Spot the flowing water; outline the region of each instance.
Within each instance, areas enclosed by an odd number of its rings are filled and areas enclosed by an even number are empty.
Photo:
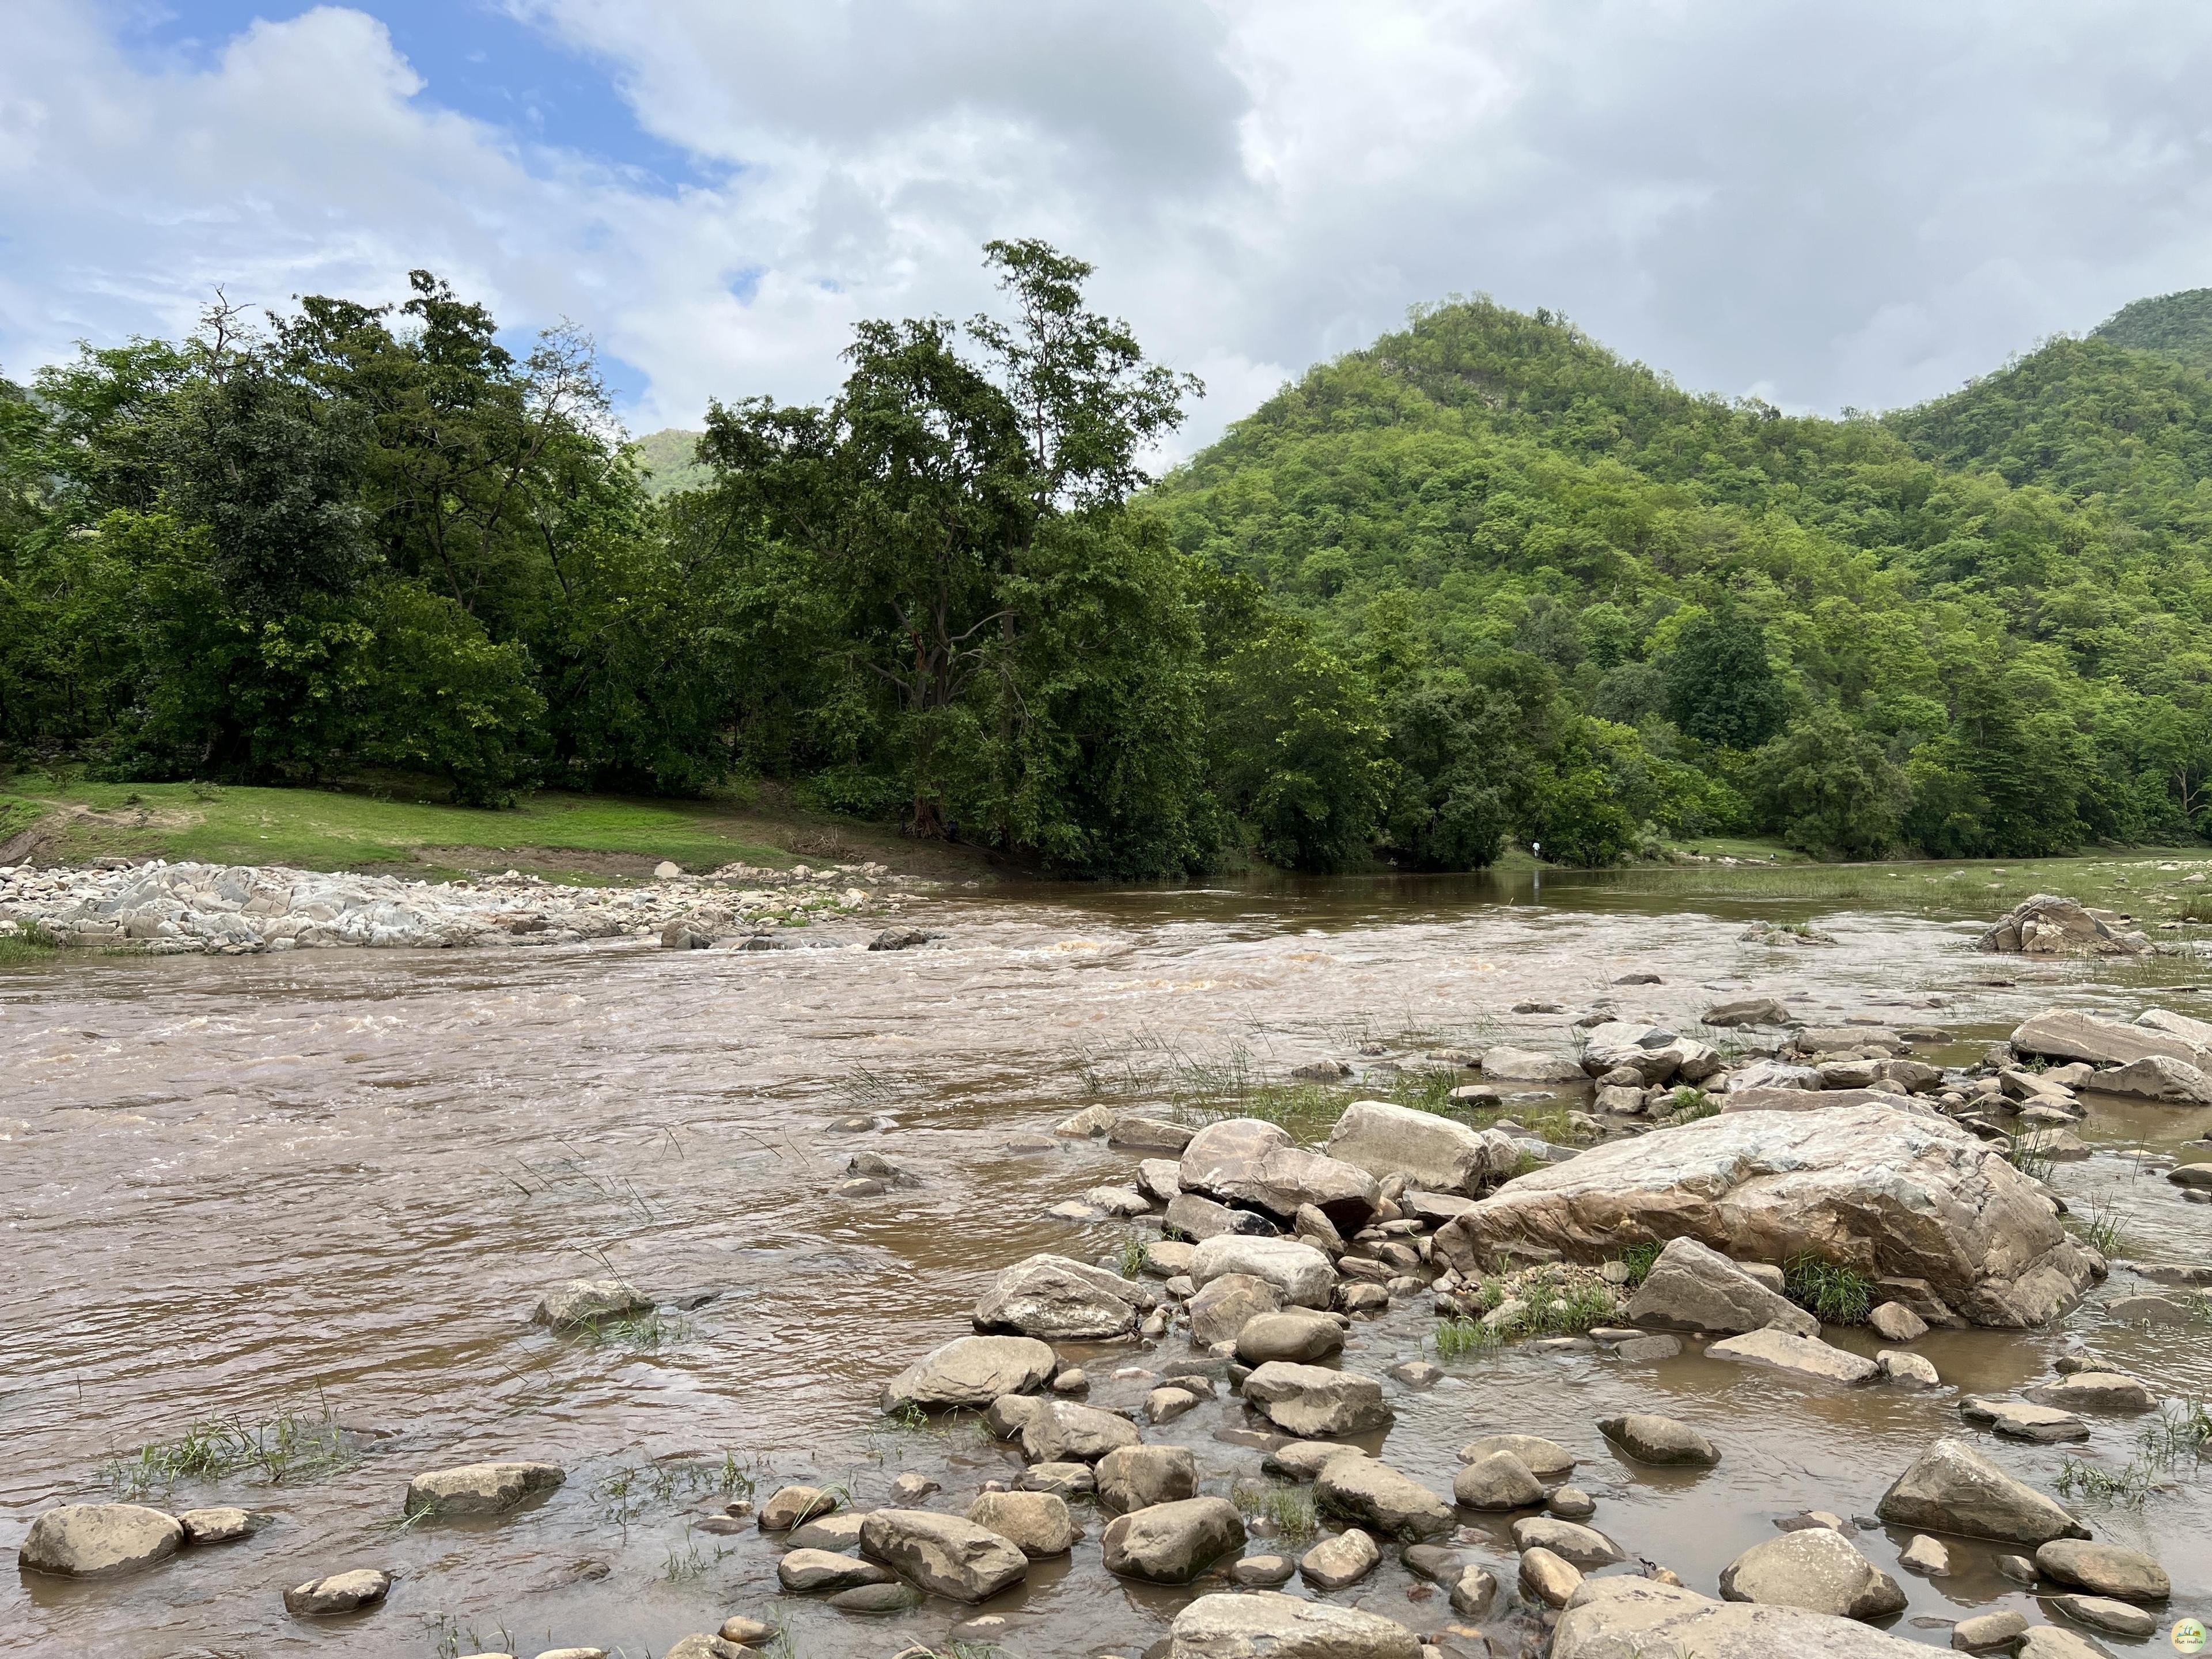
[[[2212,1015],[2212,994],[2162,989],[2211,974],[2197,958],[2109,966],[1978,957],[1965,921],[1689,899],[1628,883],[1455,878],[1199,891],[1042,890],[924,906],[945,939],[922,951],[871,954],[831,937],[763,955],[595,948],[489,954],[328,951],[247,958],[77,958],[0,971],[0,1200],[10,1242],[0,1321],[0,1547],[13,1547],[43,1505],[116,1495],[114,1462],[213,1419],[265,1430],[260,1465],[152,1487],[151,1503],[240,1503],[275,1517],[251,1542],[195,1549],[139,1577],[83,1584],[22,1574],[7,1583],[0,1653],[437,1656],[590,1643],[639,1659],[738,1611],[782,1620],[796,1656],[882,1655],[945,1638],[963,1612],[941,1601],[872,1620],[777,1594],[770,1541],[698,1528],[750,1483],[836,1482],[870,1507],[908,1470],[943,1481],[945,1508],[1019,1461],[965,1425],[902,1428],[876,1413],[875,1389],[915,1356],[956,1335],[991,1274],[1033,1250],[1109,1255],[1133,1228],[1047,1220],[1046,1206],[1133,1172],[1134,1160],[1093,1141],[1013,1150],[1093,1098],[1160,1110],[1194,1089],[1380,1042],[1413,1056],[1439,1042],[1517,1039],[1564,1048],[1571,1012],[1607,997],[1627,1013],[1690,1020],[1720,993],[1802,993],[1808,1019],[1870,1015],[1954,1029],[1958,1060],[2049,1002],[2130,1013],[2148,1000]],[[2134,1455],[2141,1420],[2100,1417],[2087,1447],[2025,1448],[1960,1427],[1954,1395],[1808,1387],[1688,1352],[1656,1367],[1521,1347],[1454,1362],[1433,1390],[1392,1389],[1397,1426],[1370,1445],[1440,1490],[1475,1432],[1541,1432],[1577,1450],[1606,1532],[1709,1594],[1728,1560],[1808,1505],[1862,1516],[1929,1439],[1962,1431],[2014,1472],[2049,1489],[2069,1456],[2118,1470]],[[2136,1257],[2212,1261],[2212,1213],[2139,1164],[2139,1151],[2198,1158],[2212,1113],[2090,1098],[2090,1158],[2053,1176],[2081,1207],[2112,1200]],[[2167,1394],[2212,1400],[2212,1330],[2115,1324],[2101,1305],[2144,1283],[2123,1271],[2052,1332],[1936,1332],[1916,1346],[1963,1392],[2030,1384],[2068,1347],[2094,1343]],[[1000,1601],[1012,1653],[1138,1654],[1190,1595],[1109,1577],[1090,1537]],[[2088,1502],[2099,1536],[2151,1547],[2176,1579],[2172,1617],[2212,1614],[2211,1471],[2185,1458],[2142,1504]],[[495,1522],[397,1525],[404,1481],[415,1471],[497,1456],[550,1459],[570,1473],[550,1498]],[[1911,1596],[1894,1631],[1942,1647],[1954,1619],[2033,1599],[1995,1574],[1992,1548],[1954,1541],[1954,1576],[1930,1581],[1897,1566],[1905,1533],[1873,1528],[1857,1541]],[[641,1284],[667,1309],[653,1327],[596,1343],[528,1323],[544,1287],[608,1269]],[[1593,1426],[1621,1409],[1661,1410],[1702,1427],[1725,1452],[1712,1472],[1655,1471],[1619,1462]],[[308,1626],[283,1613],[284,1586],[361,1565],[400,1575],[386,1605],[357,1619]],[[1195,1448],[1208,1492],[1258,1478],[1258,1451],[1218,1436],[1244,1421],[1227,1401],[1146,1434]],[[1420,1353],[1435,1322],[1423,1302],[1358,1327],[1343,1363],[1372,1372]],[[1089,1355],[1095,1404],[1135,1405],[1182,1339]],[[1348,1599],[1428,1631],[1453,1618],[1391,1559]],[[837,1195],[846,1159],[865,1149],[913,1170],[922,1184],[872,1199]],[[1839,944],[1778,951],[1740,939],[1750,916],[1819,920]],[[1504,1526],[1467,1551],[1513,1577]],[[313,1457],[330,1419],[345,1426],[334,1468]],[[1512,1016],[1528,998],[1558,1000],[1569,1015]]]

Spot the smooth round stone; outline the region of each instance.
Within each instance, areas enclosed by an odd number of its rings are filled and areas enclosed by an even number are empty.
[[[1265,1588],[1273,1588],[1287,1582],[1297,1571],[1296,1563],[1280,1555],[1263,1554],[1242,1558],[1229,1568],[1230,1576],[1237,1584]]]

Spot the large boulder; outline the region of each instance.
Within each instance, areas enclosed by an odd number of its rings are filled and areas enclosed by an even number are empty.
[[[1479,1510],[1504,1511],[1535,1506],[1543,1501],[1545,1487],[1522,1460],[1510,1451],[1493,1451],[1462,1466],[1455,1474],[1453,1492],[1456,1503]]]
[[[2081,1086],[2103,1092],[2130,1095],[2164,1103],[2187,1105],[2212,1105],[2212,1075],[2190,1061],[2162,1054],[2152,1054],[2094,1073]]]
[[[1341,1351],[1345,1342],[1345,1328],[1328,1314],[1310,1309],[1297,1308],[1263,1312],[1248,1320],[1237,1331],[1234,1338],[1238,1359],[1247,1365],[1256,1366],[1273,1360],[1307,1363],[1328,1358]]]
[[[1821,1327],[1818,1319],[1768,1287],[1719,1252],[1690,1237],[1677,1237],[1666,1243],[1624,1310],[1630,1323],[1662,1328],[1737,1334],[1771,1327],[1816,1337]]]
[[[1072,1401],[1054,1400],[1043,1402],[1023,1424],[1018,1434],[1024,1455],[1029,1462],[1096,1462],[1113,1450],[1139,1443],[1141,1436],[1135,1424],[1117,1413]]]
[[[532,1498],[557,1488],[565,1481],[565,1472],[556,1465],[540,1462],[487,1462],[426,1473],[412,1479],[407,1489],[402,1511],[406,1517],[492,1515],[509,1511]]]
[[[1202,1497],[1154,1504],[1120,1516],[1107,1526],[1102,1540],[1104,1566],[1115,1575],[1159,1583],[1187,1583],[1221,1555],[1243,1547],[1246,1535],[1242,1518],[1235,1505],[1221,1497]]]
[[[1313,1246],[1293,1239],[1250,1237],[1231,1234],[1206,1239],[1194,1249],[1190,1272],[1194,1285],[1203,1289],[1210,1281],[1228,1273],[1246,1273],[1273,1284],[1285,1304],[1318,1309],[1328,1308],[1338,1278],[1326,1254]]]
[[[1435,1194],[1470,1195],[1515,1172],[1521,1152],[1509,1137],[1494,1130],[1476,1130],[1434,1113],[1377,1101],[1359,1101],[1346,1108],[1329,1137],[1328,1155],[1379,1177],[1403,1176],[1412,1188]]]
[[[1317,1505],[1389,1536],[1413,1539],[1450,1531],[1455,1519],[1451,1503],[1402,1473],[1371,1458],[1334,1458],[1324,1464],[1316,1477],[1315,1491]]]
[[[1717,1052],[1711,1047],[1657,1025],[1625,1021],[1607,1021],[1591,1029],[1586,1036],[1582,1068],[1593,1078],[1623,1068],[1636,1072],[1644,1086],[1656,1085],[1678,1077],[1689,1084],[1700,1081],[1723,1068]]]
[[[1287,1133],[1278,1126],[1256,1120],[1229,1120],[1200,1129],[1184,1151],[1178,1171],[1182,1189],[1229,1205],[1260,1210],[1287,1223],[1303,1205],[1311,1204],[1346,1234],[1364,1226],[1374,1213],[1379,1196],[1376,1177],[1361,1166],[1293,1146]]]
[[[1243,1328],[1263,1316],[1274,1315],[1282,1306],[1282,1294],[1273,1283],[1249,1273],[1227,1273],[1208,1279],[1188,1304],[1192,1342],[1201,1348],[1236,1340]]]
[[[1196,1598],[1177,1614],[1171,1627],[1167,1659],[1420,1659],[1421,1641],[1412,1631],[1377,1613],[1270,1590],[1245,1594],[1217,1593]]]
[[[927,1408],[987,1407],[1000,1395],[1028,1394],[1042,1387],[1052,1376],[1058,1361],[1050,1345],[1033,1338],[1018,1336],[968,1336],[958,1338],[931,1352],[884,1386],[879,1395],[881,1408],[890,1413],[909,1405]]]
[[[2067,1236],[2039,1187],[1967,1131],[1933,1115],[1875,1103],[1824,1111],[1727,1114],[1589,1149],[1571,1161],[1522,1175],[1436,1235],[1437,1259],[1469,1276],[1484,1273],[1498,1253],[1531,1246],[1587,1263],[1616,1257],[1624,1243],[1690,1237],[1718,1251],[1770,1262],[1808,1254],[1878,1278],[1915,1279],[1974,1323],[2014,1327],[2045,1322],[2072,1305],[2092,1275],[2088,1258]]]
[[[1197,1469],[1194,1455],[1187,1447],[1139,1444],[1116,1448],[1100,1459],[1096,1468],[1096,1492],[1101,1507],[1123,1514],[1157,1504],[1188,1499],[1196,1495]]]
[[[1894,1579],[1869,1561],[1847,1538],[1825,1526],[1813,1526],[1766,1540],[1740,1554],[1720,1575],[1719,1588],[1725,1600],[1796,1607],[1856,1620],[1879,1619],[1903,1609],[1907,1598]]]
[[[1395,1416],[1376,1379],[1358,1374],[1310,1365],[1277,1361],[1258,1366],[1243,1382],[1243,1396],[1279,1427],[1300,1438],[1338,1438],[1387,1425]]]
[[[1923,1644],[1882,1633],[1855,1620],[1790,1607],[1715,1601],[1682,1587],[1632,1575],[1586,1578],[1569,1599],[1553,1635],[1547,1659],[1631,1659],[1634,1655],[1668,1656],[1668,1659],[1927,1659],[1931,1650]]]
[[[151,1565],[174,1554],[185,1540],[185,1528],[173,1516],[142,1505],[130,1504],[64,1504],[42,1511],[33,1522],[19,1549],[19,1565],[25,1570],[59,1576],[87,1577],[120,1574]]]
[[[969,1504],[967,1519],[1016,1545],[1030,1559],[1046,1559],[1068,1553],[1080,1534],[1061,1495],[1036,1491],[983,1492]]]
[[[1047,1340],[1103,1340],[1129,1335],[1158,1301],[1156,1293],[1139,1284],[1096,1267],[1054,1254],[1040,1252],[1004,1270],[977,1304],[972,1321],[979,1332],[1009,1332]]]
[[[2096,912],[2068,897],[2046,894],[2032,896],[1979,935],[1978,948],[1986,952],[2020,953],[2048,956],[2108,956],[2142,954],[2152,947],[2140,930],[2128,929],[2111,912]]]
[[[1883,1495],[1875,1510],[1880,1518],[1896,1526],[2036,1546],[2063,1538],[2088,1538],[2089,1530],[2052,1499],[2011,1476],[1964,1442],[1945,1437],[1934,1442]]]
[[[925,1592],[965,1602],[981,1601],[1024,1579],[1028,1569],[1028,1558],[1018,1545],[973,1521],[930,1511],[887,1509],[872,1511],[862,1524],[861,1547],[866,1555],[884,1564]]]
[[[2154,1558],[2135,1550],[2073,1539],[2059,1539],[2040,1545],[2034,1553],[2035,1565],[2046,1577],[2101,1596],[2131,1601],[2162,1601],[2172,1595],[2170,1575]]]
[[[1194,1193],[1178,1191],[1169,1200],[1163,1220],[1167,1231],[1196,1242],[1226,1234],[1268,1237],[1278,1237],[1281,1231],[1273,1220],[1257,1212],[1229,1206]]]
[[[1457,1455],[1462,1462],[1473,1463],[1498,1451],[1510,1452],[1540,1480],[1555,1483],[1565,1480],[1576,1467],[1577,1459],[1561,1445],[1545,1437],[1514,1433],[1501,1433],[1483,1437],[1462,1447]]]
[[[2032,1017],[2014,1029],[2009,1041],[2016,1054],[2119,1066],[2156,1055],[2177,1060],[2201,1072],[2212,1067],[2212,1054],[2186,1036],[2055,1008]]]

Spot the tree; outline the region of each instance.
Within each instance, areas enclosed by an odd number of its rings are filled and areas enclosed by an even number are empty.
[[[1510,827],[1508,797],[1529,757],[1512,747],[1518,714],[1502,695],[1470,683],[1456,672],[1405,686],[1387,707],[1394,784],[1384,817],[1385,842],[1401,864],[1424,870],[1469,870],[1490,866],[1501,851]]]
[[[1911,792],[1905,775],[1888,758],[1879,744],[1830,708],[1817,708],[1756,752],[1748,780],[1763,828],[1778,832],[1790,847],[1817,855],[1860,859],[1879,858],[1896,843]]]
[[[1724,599],[1716,609],[1684,624],[1665,669],[1666,709],[1669,718],[1686,735],[1717,747],[1742,750],[1756,748],[1780,729],[1785,714],[1786,701],[1767,658],[1764,631],[1757,622]]]

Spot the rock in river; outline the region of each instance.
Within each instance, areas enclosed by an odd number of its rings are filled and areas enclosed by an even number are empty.
[[[1686,1237],[1668,1241],[1624,1310],[1628,1321],[1641,1327],[1735,1334],[1776,1327],[1806,1337],[1819,1335],[1820,1320],[1771,1290],[1717,1250]]]
[[[287,1589],[283,1595],[287,1611],[296,1617],[325,1617],[348,1613],[382,1601],[388,1593],[392,1581],[389,1574],[380,1570],[356,1569],[329,1575]]]
[[[1601,1419],[1600,1431],[1630,1458],[1646,1464],[1711,1467],[1718,1463],[1721,1454],[1702,1433],[1671,1418],[1649,1413],[1632,1413]]]
[[[2089,1530],[2050,1498],[2008,1475],[1964,1442],[1948,1437],[1936,1440],[1884,1494],[1876,1509],[1877,1516],[1893,1525],[2034,1546],[2064,1538],[2087,1538]]]
[[[1379,1615],[1354,1608],[1270,1591],[1243,1594],[1215,1594],[1199,1597],[1177,1613],[1171,1628],[1167,1659],[1420,1659],[1421,1644],[1412,1630]]]
[[[1376,1176],[1356,1164],[1294,1146],[1280,1127],[1255,1120],[1229,1120],[1200,1129],[1182,1154],[1179,1177],[1182,1188],[1225,1203],[1262,1210],[1286,1222],[1305,1204],[1315,1207],[1346,1234],[1364,1226],[1375,1212],[1379,1196]]]
[[[1706,1357],[1763,1365],[1818,1380],[1848,1384],[1870,1382],[1881,1373],[1878,1363],[1813,1338],[1778,1329],[1756,1330],[1708,1345]]]
[[[1113,1512],[1128,1512],[1160,1504],[1187,1499],[1196,1495],[1197,1472],[1194,1456],[1188,1448],[1167,1445],[1130,1445],[1114,1449],[1099,1460],[1096,1468],[1096,1489],[1101,1506]]]
[[[1559,1443],[1540,1437],[1510,1433],[1486,1436],[1464,1445],[1457,1454],[1462,1462],[1474,1462],[1492,1453],[1504,1450],[1513,1454],[1540,1480],[1553,1483],[1565,1479],[1575,1468],[1577,1459]]]
[[[259,1523],[254,1515],[240,1506],[203,1506],[179,1512],[176,1518],[184,1528],[187,1541],[195,1545],[210,1545],[237,1541],[251,1536]]]
[[[1247,1273],[1229,1273],[1210,1279],[1188,1303],[1192,1342],[1200,1348],[1209,1348],[1217,1342],[1234,1340],[1248,1325],[1281,1309],[1281,1292],[1272,1282]]]
[[[1869,1274],[1925,1281],[1930,1294],[1978,1323],[2014,1327],[2045,1322],[2071,1306],[2091,1276],[2088,1259],[2064,1232],[2043,1194],[1996,1152],[1938,1115],[1873,1103],[1818,1112],[1735,1112],[1591,1148],[1571,1161],[1522,1175],[1437,1234],[1436,1258],[1467,1275],[1480,1274],[1499,1252],[1528,1245],[1556,1250],[1569,1260],[1595,1262],[1615,1257],[1624,1242],[1690,1237],[1716,1249],[1771,1262],[1808,1253]]]
[[[1901,1610],[1908,1600],[1895,1580],[1875,1566],[1838,1532],[1818,1526],[1784,1534],[1762,1542],[1740,1554],[1721,1575],[1719,1584],[1723,1599],[1794,1607],[1857,1620],[1878,1619]]]
[[[1346,1589],[1363,1579],[1380,1564],[1381,1552],[1374,1539],[1363,1530],[1354,1527],[1321,1541],[1307,1552],[1298,1563],[1299,1574],[1316,1588],[1325,1592]]]
[[[1016,1545],[1030,1559],[1045,1559],[1067,1554],[1080,1534],[1063,1497],[1048,1492],[1029,1491],[980,1493],[968,1509],[966,1518]]]
[[[803,1547],[789,1550],[777,1559],[777,1577],[783,1589],[793,1592],[839,1591],[863,1585],[889,1582],[890,1575],[884,1567],[844,1553]]]
[[[1017,1336],[965,1336],[936,1348],[884,1386],[879,1397],[882,1410],[892,1413],[910,1404],[926,1408],[987,1407],[1000,1395],[1028,1394],[1041,1389],[1052,1376],[1058,1360],[1050,1345],[1033,1338]]]
[[[1317,1474],[1314,1488],[1317,1506],[1389,1536],[1413,1539],[1448,1532],[1454,1523],[1453,1504],[1419,1482],[1380,1462],[1364,1457],[1331,1459]]]
[[[1596,1529],[1547,1516],[1520,1517],[1511,1524],[1516,1547],[1524,1553],[1537,1549],[1546,1550],[1581,1570],[1615,1564],[1626,1559],[1615,1542]]]
[[[1242,1387],[1243,1396],[1279,1427],[1302,1438],[1340,1437],[1389,1425],[1394,1414],[1376,1379],[1354,1373],[1285,1362],[1270,1362],[1255,1369]]]
[[[1135,1424],[1117,1413],[1072,1401],[1055,1400],[1044,1402],[1022,1425],[1019,1437],[1024,1458],[1033,1463],[1078,1462],[1095,1463],[1115,1449],[1136,1445],[1141,1437]]]
[[[1301,1308],[1259,1314],[1244,1322],[1234,1334],[1238,1359],[1255,1367],[1272,1360],[1308,1363],[1327,1358],[1341,1351],[1345,1340],[1344,1328],[1327,1314]]]
[[[533,1321],[560,1330],[591,1324],[652,1309],[653,1300],[629,1281],[608,1278],[573,1279],[544,1294],[532,1313]]]
[[[1059,1255],[1039,1253],[1004,1270],[977,1304],[973,1322],[980,1332],[1006,1331],[1048,1340],[1103,1340],[1132,1334],[1143,1316],[1158,1304],[1157,1294],[1139,1283]]]
[[[173,1516],[137,1504],[65,1504],[45,1510],[33,1522],[19,1550],[19,1565],[28,1571],[67,1577],[96,1577],[123,1573],[150,1565],[174,1554],[185,1540],[185,1529]]]
[[[1236,1506],[1223,1498],[1203,1497],[1152,1505],[1120,1516],[1108,1525],[1102,1539],[1104,1565],[1115,1575],[1162,1583],[1188,1583],[1215,1559],[1245,1543],[1245,1528]]]
[[[1548,1053],[1508,1046],[1492,1048],[1483,1054],[1481,1068],[1486,1077],[1498,1080],[1547,1083],[1585,1082],[1583,1068],[1575,1060]]]
[[[1931,1650],[1921,1644],[1884,1634],[1853,1620],[1789,1607],[1714,1601],[1686,1589],[1638,1577],[1608,1577],[1586,1579],[1571,1597],[1553,1633],[1547,1659],[1626,1659],[1637,1654],[1682,1656],[1684,1659],[1927,1659]]]
[[[2170,1575],[2154,1558],[2136,1550],[2071,1539],[2062,1539],[2042,1544],[2035,1552],[2034,1563],[2045,1576],[2100,1596],[2134,1601],[2160,1601],[2171,1595]]]
[[[1427,1193],[1471,1195],[1493,1182],[1511,1176],[1519,1165],[1520,1151],[1509,1137],[1494,1130],[1476,1130],[1431,1112],[1379,1102],[1355,1101],[1340,1116],[1327,1143],[1329,1155],[1380,1177],[1403,1176],[1410,1187]]]
[[[510,1511],[532,1498],[556,1489],[565,1481],[565,1471],[550,1462],[516,1461],[478,1462],[417,1475],[409,1483],[402,1510],[405,1517],[494,1515]]]
[[[1544,1486],[1523,1462],[1512,1452],[1494,1451],[1462,1466],[1455,1475],[1453,1489],[1455,1502],[1472,1509],[1498,1512],[1535,1506],[1544,1502]]]
[[[2188,1036],[2149,1027],[2099,1018],[2094,1016],[2054,1008],[2032,1017],[2014,1030],[2009,1042],[2017,1054],[2121,1066],[2148,1057],[2163,1055],[2201,1071],[2212,1063],[2212,1056]]]
[[[1194,1250],[1191,1268],[1192,1281],[1200,1288],[1226,1273],[1245,1273],[1273,1284],[1285,1304],[1324,1310],[1329,1305],[1338,1278],[1326,1254],[1311,1245],[1293,1239],[1254,1237],[1229,1234],[1205,1239]]]
[[[978,1602],[1024,1578],[1029,1559],[1019,1547],[970,1520],[921,1510],[878,1510],[867,1516],[861,1535],[863,1551],[926,1592],[966,1602]]]

